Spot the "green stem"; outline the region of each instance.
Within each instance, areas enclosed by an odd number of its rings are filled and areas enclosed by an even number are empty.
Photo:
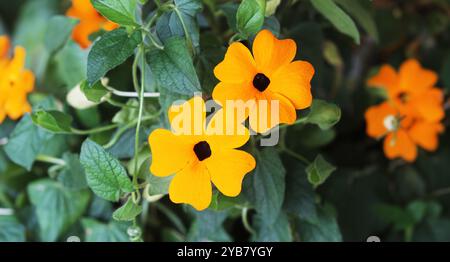
[[[109,97],[106,96],[105,99],[105,101],[109,103],[110,105],[121,108],[139,108],[137,107],[132,105],[128,105],[124,103],[119,102],[114,100]]]
[[[62,159],[57,158],[45,155],[38,155],[35,160],[38,161],[52,164],[62,166],[66,165],[66,162]]]
[[[118,124],[112,124],[110,125],[101,127],[88,130],[81,130],[74,128],[71,129],[72,133],[78,135],[87,135],[99,133],[105,132],[116,128],[118,127]]]
[[[157,208],[159,210],[170,220],[177,229],[177,230],[183,234],[184,234],[187,232],[186,228],[180,218],[174,213],[169,209],[160,203],[159,202],[155,202],[154,204]]]
[[[255,230],[252,228],[248,220],[248,208],[246,207],[245,206],[242,210],[242,222],[245,228],[248,232],[252,234],[256,234]]]
[[[283,150],[282,151],[287,154],[294,158],[295,158],[299,160],[307,165],[311,164],[311,162],[305,157],[299,154],[298,154],[291,150],[285,147],[281,149]]]
[[[171,4],[167,6],[174,10],[174,11],[178,17],[182,25],[183,30],[185,35],[188,46],[192,54],[195,55],[195,49],[193,45],[192,39],[190,35],[184,20],[181,13],[175,5]]]

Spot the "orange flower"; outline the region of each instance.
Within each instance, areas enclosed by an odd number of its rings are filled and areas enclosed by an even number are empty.
[[[243,133],[226,133],[226,124],[224,126],[223,109],[216,113],[206,126],[206,110],[204,100],[200,97],[195,97],[180,106],[172,106],[169,110],[169,118],[171,123],[172,131],[161,129],[153,130],[148,139],[152,154],[151,172],[156,176],[163,177],[174,175],[169,187],[169,197],[173,203],[188,203],[198,210],[204,210],[210,205],[212,194],[212,182],[220,192],[227,196],[234,197],[240,193],[243,178],[249,172],[255,168],[256,163],[254,158],[249,153],[237,149],[245,144],[249,139],[249,130],[243,127]]]
[[[398,74],[390,65],[383,65],[378,74],[368,80],[369,85],[386,89],[388,97],[388,101],[376,106],[371,107],[366,111],[365,116],[367,124],[367,135],[378,139],[385,137],[384,142],[384,150],[385,154],[390,160],[399,157],[409,162],[413,162],[417,157],[417,146],[429,151],[435,151],[438,146],[438,135],[444,131],[444,126],[439,122],[444,118],[443,93],[440,89],[433,87],[437,80],[436,74],[432,71],[423,69],[417,61],[411,59],[403,63]]]
[[[246,112],[251,128],[259,133],[264,133],[280,123],[292,124],[296,119],[296,109],[305,109],[311,105],[312,99],[310,82],[314,74],[314,69],[310,63],[303,61],[293,61],[296,55],[297,45],[292,39],[278,40],[269,30],[262,30],[255,38],[252,49],[253,53],[240,42],[235,42],[230,45],[222,62],[215,67],[214,74],[220,80],[213,92],[213,98],[223,106],[227,105],[225,101],[236,100],[246,102],[253,102]],[[277,101],[279,105],[278,119],[267,119],[272,113],[271,101]],[[268,105],[263,109],[261,105]]]
[[[24,69],[25,65],[25,59],[26,53],[24,47],[15,47],[14,56],[10,61],[8,57],[8,53],[10,46],[10,40],[5,36],[0,36],[0,117],[0,123],[2,123],[7,116],[15,121],[24,114],[31,111],[31,107],[27,100],[27,95],[33,90],[35,78],[31,71]]]
[[[116,29],[118,25],[108,20],[98,13],[92,5],[90,0],[72,0],[72,6],[67,10],[66,15],[70,17],[76,18],[80,20],[78,25],[74,29],[72,34],[72,38],[83,48],[87,48],[91,45],[91,41],[89,40],[89,36],[94,33],[102,29],[108,31]]]
[[[418,61],[413,59],[409,59],[402,64],[398,73],[389,65],[382,66],[378,74],[368,80],[368,85],[383,88],[387,91],[388,97],[395,105],[399,110],[406,114],[411,114],[417,117],[433,122],[442,120],[445,115],[444,109],[442,105],[444,98],[442,90],[434,87],[438,78],[436,73],[430,70],[423,69]]]

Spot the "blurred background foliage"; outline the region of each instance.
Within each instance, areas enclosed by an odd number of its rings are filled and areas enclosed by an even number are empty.
[[[241,210],[234,207],[235,201],[221,196],[214,197],[221,204],[202,213],[171,204],[167,197],[158,202],[145,205],[142,220],[145,241],[211,240],[216,241],[246,240],[277,241],[364,241],[371,235],[379,236],[384,241],[450,241],[450,133],[446,132],[440,138],[439,151],[432,153],[421,151],[418,160],[412,165],[398,160],[388,161],[383,154],[381,144],[366,135],[363,115],[366,108],[378,99],[376,94],[367,88],[365,81],[381,64],[388,63],[397,68],[406,58],[416,57],[424,66],[439,73],[438,86],[450,91],[450,0],[380,0],[368,1],[334,0],[340,11],[348,14],[357,26],[359,36],[344,26],[343,30],[325,15],[317,1],[299,0],[272,1],[273,6],[280,2],[272,16],[266,18],[264,27],[275,28],[283,38],[293,38],[298,44],[298,58],[313,63],[316,72],[312,85],[313,97],[336,103],[342,110],[342,119],[333,129],[323,130],[314,125],[300,125],[287,129],[285,140],[291,149],[311,159],[320,153],[337,168],[324,184],[314,188],[307,180],[303,165],[288,155],[281,158],[286,170],[284,212],[271,226],[259,226],[258,217],[251,210],[248,217],[259,232],[251,237],[241,219]],[[14,208],[16,216],[0,216],[0,241],[65,241],[68,236],[76,235],[87,241],[127,241],[131,233],[129,224],[116,222],[110,217],[118,206],[96,197],[87,190],[69,191],[53,182],[34,184],[36,180],[51,176],[47,164],[37,161],[29,171],[11,161],[0,145],[0,207]],[[49,22],[52,16],[64,13],[70,3],[62,0],[0,0],[0,34],[10,35],[14,44],[24,46],[27,51],[27,65],[37,76],[36,92],[30,98],[32,103],[47,108],[61,108],[68,91],[85,78],[87,52],[71,41],[56,53],[51,53],[45,44],[58,36],[48,32]],[[204,90],[212,90],[216,82],[214,75],[206,73],[223,58],[239,1],[203,0],[204,9],[196,16],[200,26],[199,41],[202,52],[195,63]],[[85,110],[65,109],[75,116],[80,127],[91,128],[109,121],[117,110],[103,103],[98,107]],[[55,135],[47,139],[53,143],[47,150],[49,155],[60,156],[66,152],[79,152],[80,138]],[[112,85],[132,90],[131,60],[108,73]],[[122,136],[121,144],[111,149],[118,158],[132,157],[134,133]],[[9,136],[16,125],[11,120],[0,125],[0,138]],[[111,134],[95,137],[95,141],[106,141]],[[60,212],[49,212],[56,204],[64,209]],[[75,163],[79,156],[66,153],[64,159],[74,158]],[[153,5],[150,0],[143,12],[152,11]],[[448,129],[449,121],[448,116],[444,123]],[[232,208],[225,208],[228,200]],[[65,179],[60,173],[57,180]]]

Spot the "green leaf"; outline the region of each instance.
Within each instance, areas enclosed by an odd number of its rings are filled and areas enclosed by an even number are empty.
[[[64,187],[74,190],[78,190],[87,188],[87,184],[86,177],[84,170],[80,162],[78,154],[66,153],[62,156],[66,164],[63,169],[59,174],[57,178],[60,183],[64,185]]]
[[[264,23],[265,14],[266,8],[266,0],[243,0],[238,9],[236,16],[237,29],[241,35],[247,38],[255,34],[260,30]]]
[[[374,40],[378,42],[379,40],[378,32],[376,24],[374,18],[373,14],[370,12],[372,3],[367,0],[356,1],[350,0],[334,0],[339,5],[357,21],[361,26]]]
[[[194,47],[197,48],[199,47],[199,27],[197,21],[197,14],[201,12],[202,8],[202,4],[200,0],[174,0],[175,7],[179,12],[188,31]],[[159,38],[165,43],[169,39],[175,36],[185,37],[185,33],[180,19],[174,10],[166,12],[159,18],[156,27],[156,32]]]
[[[283,203],[285,191],[285,170],[278,154],[276,150],[272,148],[266,148],[256,154],[256,162],[257,162],[255,171],[251,174],[249,174],[245,180],[245,193],[248,199],[254,206],[259,215],[266,225],[273,224],[278,217]]]
[[[360,35],[358,29],[353,21],[340,7],[335,4],[333,0],[310,0],[314,8],[332,23],[335,28],[342,33],[347,35],[354,39],[355,44],[360,44]]]
[[[265,225],[257,215],[256,219],[256,223],[258,230],[255,239],[256,242],[291,242],[293,239],[292,234],[292,230],[289,222],[288,217],[285,213],[280,213],[279,216],[274,223],[270,225]]]
[[[12,161],[30,171],[37,155],[43,152],[55,137],[53,134],[39,127],[34,125],[30,116],[31,115],[25,115],[20,121],[10,135],[8,144],[4,148],[5,152]]]
[[[136,14],[137,0],[92,0],[92,3],[95,9],[101,13],[105,17],[113,22],[117,23],[121,25],[129,26],[133,26],[137,25],[136,18]]]
[[[25,240],[25,227],[21,224],[19,222],[14,216],[10,215],[7,216],[3,215],[1,216],[0,217],[0,242],[24,242]]]
[[[113,217],[115,220],[122,221],[133,221],[142,211],[142,206],[138,205],[134,203],[131,197],[130,197],[125,204],[118,209],[113,213]]]
[[[55,241],[75,223],[82,215],[88,206],[90,195],[88,191],[71,191],[66,189],[59,183],[49,179],[41,179],[28,185],[28,193],[31,203],[35,206],[40,230],[40,236],[42,240],[48,242]]]
[[[265,16],[268,17],[274,15],[278,7],[281,3],[281,0],[267,0],[266,8],[265,12]]]
[[[102,81],[97,81],[96,83],[91,86],[89,85],[87,81],[83,81],[80,86],[81,91],[83,92],[88,100],[95,103],[100,103],[103,97],[109,93],[107,89],[105,88],[101,82]]]
[[[56,72],[58,76],[62,81],[67,89],[70,89],[74,87],[79,84],[82,80],[86,78],[87,58],[88,55],[87,50],[83,50],[78,44],[70,40],[56,55],[55,58],[56,68]]]
[[[51,53],[55,53],[61,49],[67,42],[70,38],[73,29],[78,22],[77,20],[69,17],[65,16],[58,15],[53,17],[48,21],[48,25],[45,38],[45,43],[47,50]]]
[[[223,228],[223,223],[227,217],[227,213],[223,211],[219,212],[210,210],[206,210],[201,212],[193,211],[196,217],[189,230],[187,238],[188,241],[197,242],[214,241],[218,241],[222,242],[231,240],[229,235]]]
[[[88,82],[91,86],[94,84],[110,70],[123,63],[133,54],[135,49],[142,41],[142,36],[140,31],[133,31],[130,36],[125,28],[120,28],[115,30],[105,33],[99,40],[95,42],[88,56],[88,63],[87,78]]]
[[[308,180],[314,187],[317,187],[325,182],[328,177],[336,170],[336,167],[335,167],[326,161],[322,156],[323,155],[318,155],[315,159],[306,169]]]
[[[129,238],[127,232],[128,225],[123,223],[113,222],[106,224],[97,221],[93,219],[89,219],[85,218],[81,222],[85,232],[85,241],[88,242],[129,242]]]
[[[337,223],[335,214],[333,209],[329,205],[318,209],[318,220],[313,222],[300,219],[297,219],[296,224],[297,231],[301,241],[306,242],[338,242],[342,241],[342,236]]]
[[[154,49],[149,52],[146,58],[148,63],[151,67],[161,92],[161,99],[166,99],[175,93],[181,95],[192,96],[196,92],[201,90],[199,81],[192,60],[185,43],[184,39],[177,37],[172,37],[174,38],[167,39],[164,50]]]
[[[85,170],[88,184],[95,194],[107,200],[117,202],[121,196],[123,192],[133,192],[134,188],[127,174],[125,169],[117,159],[107,152],[100,146],[88,138],[82,145],[80,160]]]
[[[322,100],[314,99],[309,113],[304,119],[304,122],[318,125],[321,129],[325,130],[330,128],[334,126],[334,125],[338,123],[341,117],[341,112],[340,108],[336,105],[331,103],[328,103]]]
[[[73,119],[71,116],[62,112],[54,110],[47,111],[43,110],[39,110],[34,112],[31,116],[33,123],[53,133],[62,134],[71,133],[71,127]]]
[[[310,183],[308,182],[307,175],[302,164],[297,164],[294,170],[287,172],[286,183],[286,190],[285,199],[283,204],[283,208],[290,213],[304,220],[309,221],[317,221],[317,214],[315,200],[315,194],[314,189]]]

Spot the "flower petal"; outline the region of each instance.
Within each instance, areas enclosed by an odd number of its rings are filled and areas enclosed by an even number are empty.
[[[206,108],[204,100],[199,96],[195,96],[187,101],[181,104],[175,104],[170,107],[168,111],[168,115],[172,130],[176,134],[181,135],[193,136],[195,135],[200,136],[204,134],[206,123]]]
[[[271,83],[267,89],[273,92],[281,94],[290,100],[294,105],[296,109],[304,109],[310,106],[312,102],[311,86],[310,82],[314,74],[314,70],[313,66],[309,63],[304,61],[295,61],[282,67],[273,75],[271,79]]]
[[[185,168],[189,164],[197,159],[193,150],[194,144],[183,136],[175,135],[169,131],[164,129],[155,129],[150,135],[148,140],[149,142],[152,154],[152,162],[150,170],[156,176],[169,176]]]
[[[366,127],[366,131],[368,135],[374,138],[379,138],[384,135],[388,132],[388,130],[385,124],[385,119],[390,116],[396,117],[397,113],[396,110],[387,102],[386,102],[379,105],[373,106],[367,109],[365,113]]]
[[[224,60],[215,67],[214,72],[215,75],[220,81],[230,83],[251,83],[256,73],[255,63],[249,49],[239,42],[233,42],[229,47],[225,55]]]
[[[437,88],[431,88],[411,98],[411,106],[419,113],[420,117],[430,122],[434,122],[441,121],[445,116],[445,112],[444,108],[442,104],[444,100],[444,95],[442,90]]]
[[[384,150],[385,154],[389,159],[393,159],[399,157],[409,162],[413,162],[417,157],[418,152],[416,146],[408,135],[404,130],[401,129],[396,132],[389,133],[386,137],[384,141]]]
[[[291,39],[279,40],[268,30],[264,29],[258,33],[254,41],[252,50],[255,58],[256,64],[258,71],[263,73],[269,76],[276,72],[281,66],[288,64],[294,59],[296,54],[297,48],[295,41]]]
[[[212,196],[212,188],[210,175],[206,167],[203,163],[196,162],[189,165],[175,175],[169,187],[169,196],[172,202],[177,203],[186,203],[192,205],[196,209],[200,211],[206,209],[210,204]]]
[[[398,76],[396,71],[392,66],[388,65],[382,65],[378,73],[370,78],[367,82],[367,85],[380,88],[384,88],[388,90],[390,90],[397,89],[398,85]]]
[[[227,196],[234,197],[240,194],[243,179],[246,174],[255,168],[256,162],[253,156],[244,151],[232,149],[230,150],[218,150],[214,151],[214,156],[206,160],[206,165],[211,176],[211,180],[221,193]]]
[[[439,133],[443,132],[444,128],[443,124],[438,123],[416,122],[411,128],[408,133],[413,141],[420,146],[426,150],[431,151],[435,151],[438,146],[438,137]]]
[[[212,147],[223,148],[238,148],[246,144],[250,137],[250,132],[242,123],[245,119],[245,115],[244,113],[240,115],[235,112],[231,111],[230,112],[228,107],[227,109],[222,109],[215,113],[208,124],[206,132],[207,135],[206,138],[208,142]]]
[[[399,71],[400,84],[400,88],[405,91],[413,93],[418,93],[432,87],[436,84],[438,78],[436,73],[430,70],[423,69],[418,61],[414,59],[409,59],[402,64]]]
[[[214,88],[212,96],[215,101],[222,105],[226,105],[227,101],[233,100],[234,101],[241,100],[239,101],[245,102],[249,100],[254,99],[259,91],[250,83],[245,83],[235,84],[231,83],[219,82]]]
[[[271,129],[277,125],[281,123],[291,124],[295,122],[296,118],[296,111],[294,105],[288,99],[283,96],[276,93],[271,93],[267,91],[260,95],[260,97],[257,101],[256,106],[250,111],[249,118],[249,122],[251,129],[257,132],[262,134],[266,133]]]

